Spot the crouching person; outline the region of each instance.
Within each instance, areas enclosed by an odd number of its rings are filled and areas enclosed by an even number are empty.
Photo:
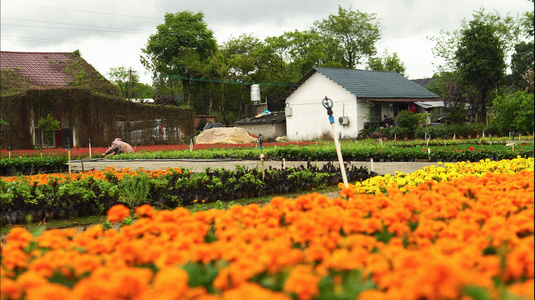
[[[120,138],[116,138],[112,143],[109,149],[108,149],[102,154],[103,158],[110,154],[112,155],[115,154],[126,153],[130,153],[134,152],[134,150],[132,146],[127,143],[122,141]]]

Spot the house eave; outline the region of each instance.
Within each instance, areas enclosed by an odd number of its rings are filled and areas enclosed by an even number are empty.
[[[370,101],[377,102],[404,102],[408,103],[415,102],[437,101],[441,100],[439,99],[441,98],[429,98],[425,99],[417,98],[359,98],[358,100]]]

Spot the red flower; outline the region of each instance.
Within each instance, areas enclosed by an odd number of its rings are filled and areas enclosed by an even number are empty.
[[[473,146],[471,146],[466,150],[469,151],[474,151]]]

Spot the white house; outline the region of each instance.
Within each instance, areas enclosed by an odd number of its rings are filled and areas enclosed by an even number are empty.
[[[287,138],[291,140],[314,140],[323,134],[332,132],[326,108],[322,105],[322,100],[326,97],[333,101],[333,115],[336,125],[336,135],[346,139],[358,137],[359,131],[370,126],[380,126],[385,116],[394,119],[399,111],[409,109],[416,112],[425,112],[425,109],[415,103],[440,100],[438,96],[430,91],[395,72],[372,71],[349,69],[321,68],[317,67],[310,71],[284,94],[278,101],[285,101],[286,128]]]

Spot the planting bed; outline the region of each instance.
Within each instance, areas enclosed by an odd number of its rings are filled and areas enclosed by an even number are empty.
[[[301,196],[294,200],[275,196],[268,205],[234,206],[227,210],[215,209],[193,213],[183,208],[156,210],[148,204],[137,207],[134,212],[122,205],[116,205],[107,211],[108,222],[94,226],[83,232],[72,230],[49,230],[36,237],[23,228],[12,229],[1,249],[0,297],[4,299],[155,299],[165,297],[171,299],[514,299],[534,299],[534,158],[516,158],[511,160],[448,164],[428,167],[425,172],[372,177],[342,189],[339,197],[331,199],[316,193]]]
[[[237,166],[235,171],[220,169],[208,169],[204,172],[192,173],[178,168],[162,170],[137,170],[108,168],[102,172],[97,170],[74,174],[42,174],[27,176],[0,178],[0,203],[3,209],[0,215],[0,224],[4,225],[25,223],[29,214],[34,222],[46,220],[102,214],[110,207],[118,203],[124,203],[133,208],[142,204],[150,204],[160,208],[171,208],[192,204],[194,200],[204,200],[209,203],[217,200],[226,201],[242,198],[253,198],[259,195],[272,195],[297,191],[305,191],[328,185],[336,185],[341,179],[339,170],[331,162],[320,167],[310,165],[283,169],[268,168],[263,174],[259,169],[248,169]],[[353,167],[347,169],[348,178],[354,181],[370,178],[370,172],[364,167]]]

